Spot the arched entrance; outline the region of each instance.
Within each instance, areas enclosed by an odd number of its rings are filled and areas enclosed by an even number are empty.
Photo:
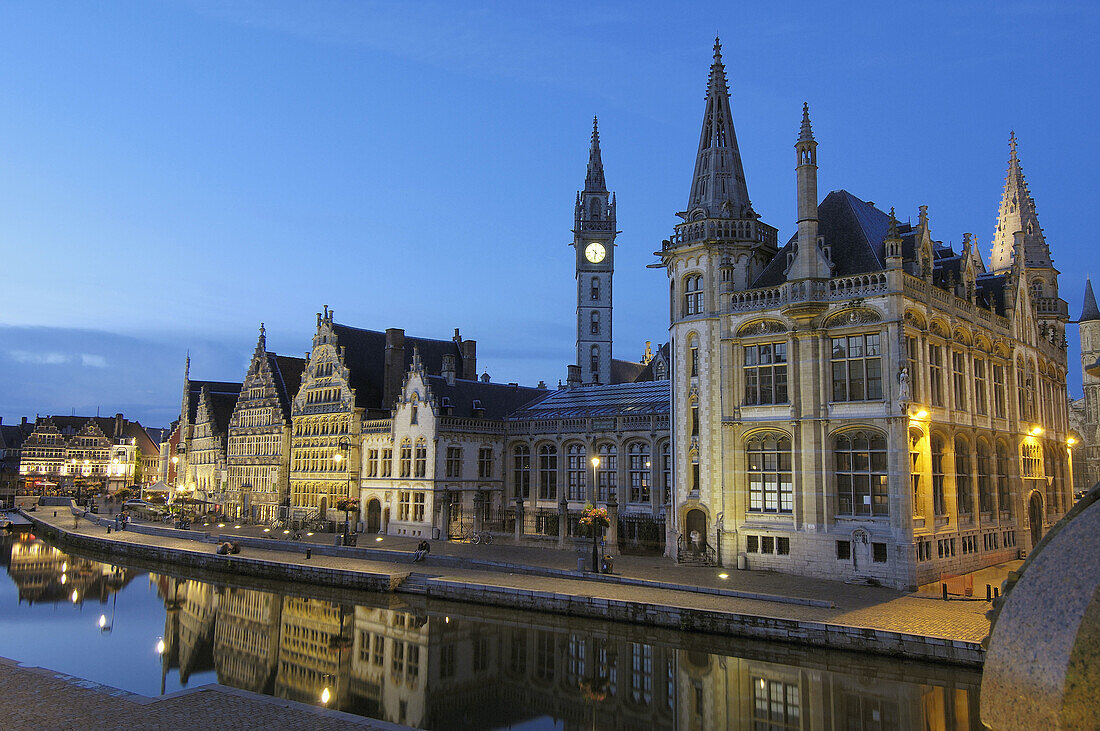
[[[690,550],[695,553],[700,552],[701,548],[706,545],[707,539],[707,518],[705,512],[699,509],[693,508],[686,513],[685,520],[685,524],[684,537]]]
[[[1028,511],[1032,543],[1031,547],[1032,551],[1042,538],[1043,507],[1042,498],[1038,492],[1033,492],[1030,497]]]
[[[381,528],[381,505],[378,499],[373,498],[368,501],[366,512],[366,533],[378,533]]]

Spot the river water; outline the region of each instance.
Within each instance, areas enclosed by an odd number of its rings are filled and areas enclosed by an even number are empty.
[[[978,729],[979,671],[950,666],[614,623],[393,595],[363,593],[179,571],[163,564],[113,565],[101,557],[65,553],[28,533],[0,537],[0,557],[9,578],[0,582],[0,655],[152,697],[213,682],[425,729],[717,729],[788,730]]]

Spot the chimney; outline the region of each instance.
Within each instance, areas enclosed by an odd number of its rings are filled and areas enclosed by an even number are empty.
[[[454,386],[456,374],[455,373],[455,356],[450,354],[443,355],[441,376],[445,379],[448,386]]]
[[[459,328],[455,328],[454,332],[453,341],[459,351],[461,359],[461,376],[466,379],[477,380],[476,354],[476,340],[464,341],[461,336]]]
[[[566,389],[571,389],[580,386],[581,382],[581,370],[579,365],[569,365],[567,369]]]
[[[28,421],[27,417],[23,416],[21,420],[21,426],[25,426],[27,425]]]
[[[405,335],[403,329],[389,327],[386,331],[386,339],[383,382],[382,387],[382,408],[390,410],[400,393],[405,373]]]
[[[537,386],[538,389],[545,390],[547,389],[547,386],[545,382],[546,381],[540,380]]]

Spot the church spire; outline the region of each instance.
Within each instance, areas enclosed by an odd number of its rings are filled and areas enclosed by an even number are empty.
[[[594,116],[589,159],[584,190],[588,192],[606,192],[606,186],[600,148],[597,117]]]
[[[1095,320],[1100,320],[1100,310],[1097,305],[1090,278],[1086,278],[1086,285],[1085,289],[1083,307],[1079,322],[1083,322]]]
[[[1053,268],[1050,252],[1038,222],[1034,200],[1031,196],[1017,154],[1017,139],[1013,131],[1010,135],[1010,156],[992,249],[991,271],[997,272],[1009,269],[1013,263],[1014,235],[1018,231],[1024,233],[1024,266],[1036,268]]]
[[[716,36],[713,60],[708,81],[705,110],[687,212],[702,208],[711,218],[750,218],[751,209],[743,167],[734,129],[724,64],[722,60],[720,40]]]

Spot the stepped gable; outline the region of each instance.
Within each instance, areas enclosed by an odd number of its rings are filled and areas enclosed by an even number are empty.
[[[284,418],[288,423],[291,418],[291,412],[292,400],[298,392],[306,365],[306,359],[289,356],[282,356],[272,352],[266,352],[269,367],[276,385],[277,393]]]
[[[337,338],[337,346],[344,349],[344,364],[350,370],[349,382],[355,393],[357,407],[376,410],[388,408],[387,404],[382,404],[385,379],[386,333],[361,329],[335,323],[331,327]],[[412,363],[414,346],[419,352],[423,368],[427,373],[437,374],[442,372],[443,355],[454,355],[456,377],[475,381],[477,373],[463,373],[464,364],[461,350],[453,340],[437,340],[404,335],[404,361],[401,365],[401,373],[407,372]]]
[[[443,376],[427,375],[426,380],[441,415],[460,417],[502,420],[510,413],[527,405],[547,394],[545,389],[456,378],[451,386]],[[475,408],[475,401],[480,402],[480,413]],[[450,407],[444,406],[445,398]]]
[[[890,216],[867,202],[861,200],[844,190],[831,191],[818,206],[818,235],[824,237],[825,245],[830,246],[831,260],[835,266],[832,274],[833,278],[883,270],[885,257],[884,241],[890,229]],[[752,284],[751,288],[778,286],[786,281],[787,255],[792,252],[797,238],[796,233],[769,263]],[[913,249],[912,232],[899,225],[899,230],[911,253]]]

